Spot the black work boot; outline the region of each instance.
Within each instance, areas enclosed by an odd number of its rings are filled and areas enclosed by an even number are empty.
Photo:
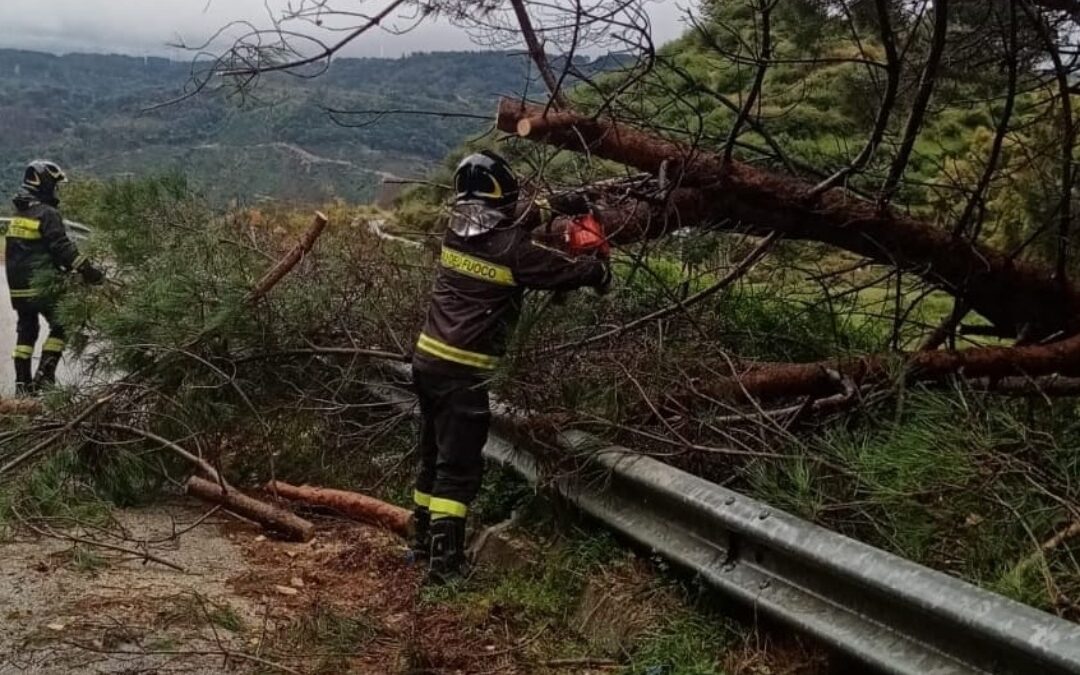
[[[430,533],[431,519],[431,515],[428,507],[417,506],[413,513],[413,541],[410,552],[412,561],[425,560],[429,558],[431,546],[431,537]]]
[[[20,397],[24,397],[33,395],[32,371],[32,363],[31,359],[23,358],[17,358],[13,360],[16,378],[16,396]]]
[[[468,572],[465,550],[465,518],[444,517],[432,520],[430,528],[430,561],[426,583],[437,585],[445,584],[465,577]]]
[[[60,353],[50,352],[43,352],[33,384],[35,389],[39,391],[55,385],[56,381],[56,373],[61,357]]]

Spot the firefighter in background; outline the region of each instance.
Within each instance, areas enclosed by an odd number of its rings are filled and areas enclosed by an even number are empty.
[[[65,345],[66,331],[55,314],[58,298],[32,286],[35,274],[48,269],[79,273],[85,282],[96,285],[103,282],[104,274],[83,257],[68,236],[59,209],[58,187],[67,180],[63,171],[53,162],[38,160],[27,165],[20,192],[14,199],[15,213],[6,236],[6,274],[12,306],[17,314],[17,342],[14,353],[17,395],[28,395],[55,383],[56,372]],[[32,359],[40,329],[39,317],[43,317],[49,326],[49,336],[44,344],[36,377],[32,372]]]
[[[433,288],[429,312],[413,356],[413,377],[421,411],[420,465],[415,494],[416,555],[429,557],[429,580],[438,584],[462,575],[465,564],[466,517],[471,503],[479,492],[483,470],[482,449],[487,441],[490,419],[488,381],[506,350],[508,339],[520,313],[525,289],[565,292],[588,286],[605,291],[611,278],[605,245],[595,247],[596,255],[571,255],[536,242],[533,231],[551,214],[568,215],[588,209],[581,199],[548,204],[519,198],[519,184],[506,160],[486,151],[463,159],[454,176],[455,199]]]

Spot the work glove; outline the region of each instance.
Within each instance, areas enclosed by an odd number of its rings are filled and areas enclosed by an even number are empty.
[[[81,265],[78,271],[84,283],[95,286],[102,285],[105,280],[105,272],[94,266],[88,261]]]
[[[550,209],[558,216],[577,216],[590,213],[592,206],[588,199],[583,193],[577,192],[568,192],[550,196],[546,201]]]

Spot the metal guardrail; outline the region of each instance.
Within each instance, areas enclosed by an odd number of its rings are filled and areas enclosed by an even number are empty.
[[[1080,673],[1080,626],[794,517],[768,505],[626,449],[598,445],[598,439],[577,431],[562,434],[560,444],[577,455],[591,457],[583,474],[563,475],[545,482],[585,512],[639,544],[694,573],[716,589],[815,638],[879,672],[903,675],[951,675],[971,673],[1062,675]],[[495,425],[484,455],[535,482],[543,478],[519,419],[505,411],[496,411]],[[403,407],[414,407],[399,387],[377,387],[374,393]]]
[[[79,241],[89,238],[92,232],[91,228],[83,224],[72,221],[66,220],[64,222],[69,237]],[[0,219],[0,237],[5,234],[12,218],[4,217]]]

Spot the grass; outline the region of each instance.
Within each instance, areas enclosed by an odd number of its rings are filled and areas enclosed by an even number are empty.
[[[422,589],[420,612],[449,607],[459,614],[464,625],[479,630],[495,620],[516,635],[541,635],[545,637],[523,649],[523,658],[535,665],[554,658],[612,656],[624,661],[626,673],[720,673],[719,663],[736,632],[731,623],[686,603],[687,592],[679,584],[633,558],[607,533],[578,529],[563,537],[554,534],[550,520],[539,527],[549,538],[536,542],[541,548],[532,566],[511,571],[480,569],[470,580],[455,585]],[[586,600],[588,587],[610,595],[606,605],[591,605],[599,600]],[[625,640],[606,635],[624,621],[629,621]],[[618,653],[609,653],[612,638],[620,641]],[[528,536],[533,537],[538,529],[531,522]],[[601,611],[600,619],[591,618],[595,611]]]
[[[1045,556],[1039,551],[1041,543],[1073,519],[1055,496],[1055,491],[1067,492],[1080,476],[1072,450],[1080,441],[1071,415],[1053,415],[1045,409],[1039,413],[1028,404],[986,397],[960,388],[950,392],[916,387],[906,393],[901,404],[895,400],[854,412],[825,425],[799,445],[789,447],[794,458],[755,466],[746,473],[747,492],[769,503],[905,557],[954,574],[1028,604],[1049,609],[1059,594],[1069,597],[1080,589],[1078,569],[1067,545]]]
[[[655,632],[642,640],[633,652],[625,672],[629,675],[710,675],[724,673],[719,659],[732,644],[733,633],[721,623],[702,615],[685,611],[667,618]]]

